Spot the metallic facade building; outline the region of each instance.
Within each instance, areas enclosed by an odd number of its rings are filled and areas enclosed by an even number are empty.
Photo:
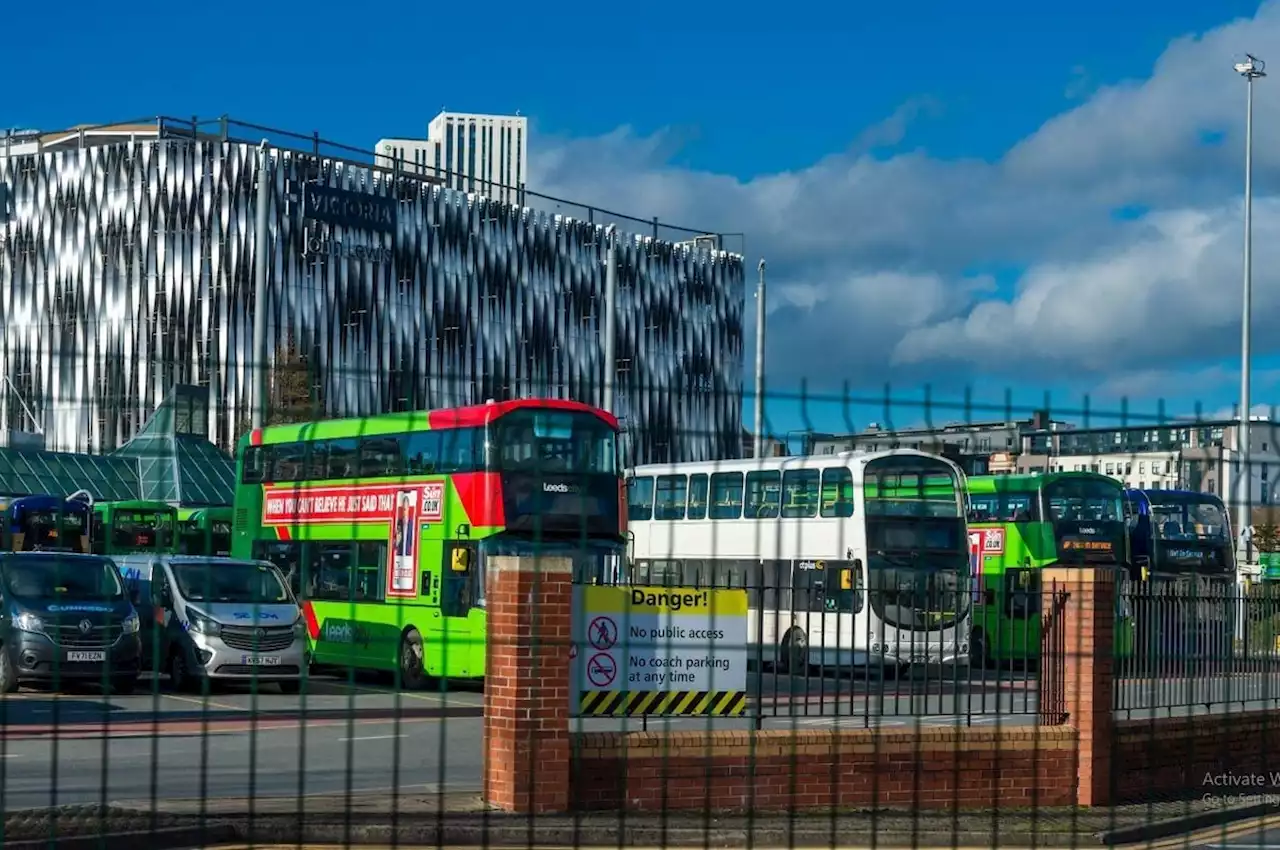
[[[44,429],[49,449],[106,451],[129,439],[175,384],[207,385],[211,401],[209,439],[228,448],[248,420],[256,364],[252,348],[257,148],[229,142],[159,138],[0,159],[0,377],[0,427],[11,430]],[[271,148],[269,227],[269,354],[302,353],[327,416],[343,416],[448,406],[520,396],[544,395],[602,402],[605,233],[599,226],[372,172],[366,167]],[[639,237],[619,236],[616,411],[627,426],[630,463],[736,457],[740,452],[744,274],[742,256]],[[335,197],[327,213],[303,201]]]

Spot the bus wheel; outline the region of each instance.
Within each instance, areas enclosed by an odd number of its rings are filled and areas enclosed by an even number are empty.
[[[399,666],[401,687],[408,690],[419,690],[425,687],[427,679],[424,666],[424,650],[421,636],[417,630],[410,628],[402,637]]]
[[[7,647],[0,647],[0,693],[8,694],[15,693],[19,690],[19,681],[15,671],[13,662]]]
[[[808,656],[807,637],[801,629],[791,629],[784,637],[779,654],[779,661],[783,673],[794,674],[808,671]]]

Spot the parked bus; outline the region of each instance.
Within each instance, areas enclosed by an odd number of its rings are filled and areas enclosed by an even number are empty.
[[[60,550],[83,554],[89,552],[89,505],[84,501],[49,495],[30,495],[0,502],[3,510],[3,523],[0,527],[0,550],[15,551]]]
[[[1117,620],[1115,632],[1116,651],[1122,658],[1132,655],[1134,630],[1128,602],[1130,551],[1124,515],[1124,490],[1118,481],[1092,472],[1062,472],[1058,473],[979,476],[967,478],[969,542],[977,595],[973,613],[971,648],[974,658],[994,662],[1027,662],[1039,659],[1041,642],[1041,569],[1052,566],[1081,566],[1114,567],[1117,572]]]
[[[127,500],[112,502],[98,502],[93,505],[91,540],[94,554],[107,555],[143,553],[171,553],[175,544],[175,530],[177,519],[177,509],[167,503],[142,500]]]
[[[231,547],[231,534],[233,509],[229,507],[204,507],[200,508],[179,508],[177,514],[177,554],[222,557],[229,556]]]
[[[1234,542],[1226,506],[1217,496],[1193,491],[1128,489],[1125,494],[1125,512],[1133,547],[1132,579],[1138,583],[1138,633],[1140,656],[1149,661],[1158,658],[1229,658],[1238,614],[1235,596],[1237,577]]]
[[[1212,580],[1235,582],[1236,565],[1231,527],[1224,502],[1212,494],[1177,490],[1146,490],[1130,489],[1125,491],[1125,513],[1129,527],[1133,550],[1133,579],[1147,582],[1175,577],[1197,576]]]
[[[622,479],[617,457],[618,425],[612,414],[575,402],[528,399],[453,409],[268,427],[247,433],[238,446],[232,556],[275,562],[302,598],[315,664],[396,672],[407,687],[421,687],[428,677],[471,678],[484,676],[486,623],[484,575],[489,556],[558,555],[574,558],[576,572],[592,575],[623,555]]]
[[[961,470],[947,459],[911,450],[887,452],[638,466],[628,480],[628,527],[632,535],[631,573],[622,579],[637,584],[746,588],[748,593],[747,639],[758,659],[788,672],[813,666],[836,667],[964,662],[968,653],[969,612],[968,567]]]

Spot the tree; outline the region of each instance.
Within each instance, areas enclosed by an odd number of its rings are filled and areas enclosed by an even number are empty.
[[[1280,552],[1280,526],[1270,523],[1255,527],[1252,537],[1253,546],[1261,553],[1275,553]]]
[[[268,374],[266,426],[309,421],[320,418],[323,407],[322,394],[314,384],[310,360],[303,352],[295,337],[291,333],[277,348]],[[242,418],[237,424],[235,439],[251,428],[252,415]]]
[[[308,359],[291,335],[277,349],[269,378],[266,424],[273,425],[307,421],[317,418],[321,407],[318,391],[313,393],[312,375]]]

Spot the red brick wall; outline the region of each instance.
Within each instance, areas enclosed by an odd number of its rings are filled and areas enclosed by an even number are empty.
[[[1118,802],[1143,801],[1164,797],[1251,795],[1276,793],[1269,783],[1264,787],[1232,786],[1218,787],[1205,783],[1206,774],[1227,774],[1234,777],[1265,775],[1277,770],[1275,754],[1280,751],[1280,712],[1255,711],[1181,718],[1118,721],[1114,729],[1114,751],[1115,789]]]
[[[485,582],[488,632],[484,702],[484,799],[499,809],[523,813],[564,811],[568,808],[569,746],[570,617],[572,604],[571,563],[566,559],[538,559],[492,558]]]
[[[1069,726],[1046,728],[934,728],[882,730],[640,733],[583,733],[572,736],[573,757],[571,803],[577,809],[682,810],[820,810],[838,807],[984,808],[1075,804],[1076,794],[1076,731]]]

